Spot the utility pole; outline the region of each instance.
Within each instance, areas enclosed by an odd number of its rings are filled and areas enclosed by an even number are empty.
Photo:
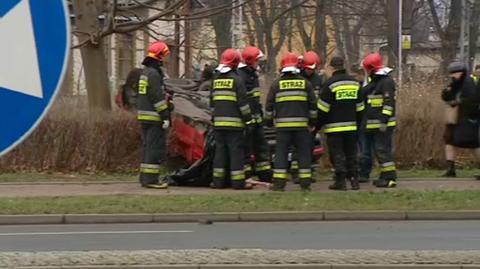
[[[402,86],[402,74],[403,70],[402,65],[402,57],[403,59],[402,50],[403,43],[402,34],[402,16],[403,2],[402,0],[398,0],[398,57],[397,61],[398,65],[398,86],[400,90]]]
[[[184,72],[186,78],[191,78],[192,76],[192,60],[191,51],[192,47],[191,38],[191,21],[187,20],[185,20],[184,31],[184,48],[185,62],[184,66],[185,70],[185,74]],[[191,0],[187,0],[184,7],[185,15],[187,16],[191,14]]]

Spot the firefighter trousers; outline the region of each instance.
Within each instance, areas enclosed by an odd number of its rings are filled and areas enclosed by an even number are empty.
[[[308,129],[302,130],[287,130],[277,129],[276,138],[275,158],[274,163],[274,173],[273,177],[275,181],[286,181],[288,178],[288,172],[289,164],[288,155],[292,145],[293,147],[294,145],[297,155],[299,170],[298,176],[302,187],[310,186],[312,175],[311,167],[312,161],[312,143],[311,134]]]
[[[160,173],[161,165],[165,161],[166,157],[166,132],[161,125],[153,124],[142,124],[143,134],[143,160],[140,169],[140,183],[143,185],[154,184],[158,183]]]
[[[255,124],[247,128],[247,133],[246,141],[247,139],[246,156],[246,163],[245,168],[246,172],[251,171],[251,174],[255,174],[259,179],[260,181],[267,182],[271,182],[272,177],[271,160],[268,142],[265,138],[263,125],[259,124]]]
[[[243,130],[215,130],[215,153],[213,165],[214,184],[216,188],[224,188],[229,185],[228,182],[228,178],[230,178],[232,188],[242,189],[245,185],[245,179],[244,164],[245,156],[244,152],[245,148],[245,138]]]
[[[396,168],[394,160],[393,151],[393,136],[394,128],[388,128],[386,132],[382,132],[378,130],[370,131],[365,133],[366,138],[373,141],[373,148],[375,157],[376,157],[380,167],[380,179],[387,180],[396,180],[397,177],[396,172]]]
[[[340,180],[343,180],[347,178],[357,178],[357,158],[358,136],[357,132],[340,132],[336,133],[327,133],[327,144],[330,158],[335,170],[335,177]]]

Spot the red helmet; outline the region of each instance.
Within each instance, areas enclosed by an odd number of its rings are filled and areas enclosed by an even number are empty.
[[[159,61],[162,61],[166,56],[170,54],[170,51],[166,43],[160,41],[156,41],[152,43],[148,49],[148,57],[154,58],[155,59]]]
[[[308,51],[304,54],[303,59],[303,66],[301,66],[305,69],[309,69],[313,70],[317,68],[317,66],[321,64],[321,62],[320,58],[317,53],[316,53],[313,51]]]
[[[251,46],[245,48],[242,53],[242,57],[245,64],[249,65],[253,65],[257,63],[259,59],[261,59],[264,55],[262,51],[259,48]]]
[[[236,50],[232,48],[228,48],[230,49],[226,49],[222,54],[221,58],[220,63],[233,69],[236,69],[238,66],[241,60],[241,56],[239,52]]]
[[[373,74],[379,70],[384,67],[384,64],[382,56],[378,53],[372,53],[365,57],[363,61],[362,62],[363,67],[367,72],[369,75]]]
[[[288,52],[282,57],[281,64],[282,68],[282,72],[288,72],[295,71],[296,68],[297,70],[298,64],[298,55],[292,52]]]

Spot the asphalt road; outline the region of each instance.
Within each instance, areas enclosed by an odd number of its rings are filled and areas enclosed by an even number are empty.
[[[375,222],[293,222],[271,223],[266,222],[254,223],[215,223],[211,225],[199,224],[149,224],[61,225],[5,226],[0,226],[0,251],[36,251],[129,250],[172,249],[244,248],[285,249],[367,249],[390,250],[480,250],[480,221],[425,221],[409,222],[405,221],[391,222]]]

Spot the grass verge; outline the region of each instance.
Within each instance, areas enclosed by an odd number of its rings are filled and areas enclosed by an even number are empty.
[[[132,173],[131,174],[127,173],[64,173],[54,172],[50,173],[44,172],[22,172],[18,173],[0,173],[0,183],[16,183],[39,182],[77,182],[81,183],[84,182],[107,181],[125,181],[125,182],[137,180],[137,175]]]
[[[0,173],[0,183],[17,183],[40,182],[77,182],[81,183],[85,182],[110,181],[137,182],[138,175],[134,173],[70,173],[50,172],[21,172],[17,173]],[[440,175],[444,172],[443,170],[431,169],[405,169],[398,171],[398,177],[403,180],[416,179],[420,178],[423,180],[438,180]],[[470,168],[466,169],[457,169],[458,179],[470,178],[480,174],[480,169],[475,169]],[[333,175],[332,172],[324,169],[322,169],[318,176],[320,181],[326,180],[330,181]],[[372,173],[372,178],[378,177],[377,172]],[[162,174],[169,173],[166,169]],[[448,180],[455,180],[454,177]]]
[[[480,191],[438,191],[432,192],[396,191],[394,192],[374,192],[320,193],[263,193],[259,194],[249,193],[240,193],[235,195],[223,194],[202,195],[152,196],[129,196],[125,195],[109,196],[55,197],[21,198],[0,198],[0,214],[44,214],[129,213],[175,213],[198,212],[250,212],[283,211],[351,210],[480,210]]]

